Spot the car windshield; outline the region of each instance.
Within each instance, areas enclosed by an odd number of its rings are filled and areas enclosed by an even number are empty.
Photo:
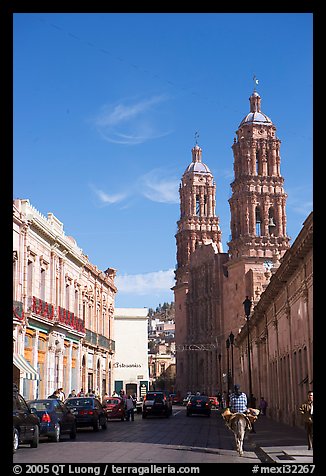
[[[45,401],[29,401],[29,403],[30,407],[35,409],[37,411],[50,411],[52,408],[53,402]]]
[[[93,399],[85,398],[77,398],[75,399],[69,399],[65,402],[68,407],[76,406],[85,407],[93,407]]]
[[[155,400],[157,398],[163,399],[163,394],[161,393],[153,393],[151,394],[147,394],[146,396],[146,400]]]
[[[191,397],[190,401],[193,402],[201,401],[204,402],[208,402],[209,400],[209,398],[205,396],[195,396]]]
[[[121,400],[112,398],[110,399],[106,399],[104,400],[104,404],[111,405],[109,404],[117,405],[121,402],[119,401]]]

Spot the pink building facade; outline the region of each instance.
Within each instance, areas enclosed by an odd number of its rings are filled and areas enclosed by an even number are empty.
[[[73,388],[77,392],[82,388],[87,392],[90,388],[100,395],[112,389],[112,373],[115,347],[113,321],[114,301],[117,290],[114,282],[115,270],[110,268],[103,272],[90,262],[72,237],[66,235],[63,229],[63,224],[50,212],[46,217],[34,208],[27,199],[20,199],[13,202],[13,372],[13,380],[19,387],[21,393],[27,398],[45,398],[58,388],[62,387],[67,396]]]

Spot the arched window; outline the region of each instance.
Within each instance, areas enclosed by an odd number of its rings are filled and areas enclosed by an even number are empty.
[[[256,236],[261,236],[261,217],[260,208],[258,207],[256,207],[255,218],[255,224]]]
[[[269,212],[268,225],[269,235],[273,236],[275,233],[276,227],[274,215],[274,209],[270,207]]]
[[[196,216],[200,216],[200,200],[199,195],[196,195]]]
[[[260,152],[256,151],[256,173],[258,176],[259,172],[259,153]]]

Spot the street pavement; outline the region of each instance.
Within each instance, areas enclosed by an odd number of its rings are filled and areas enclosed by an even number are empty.
[[[266,416],[260,415],[255,424],[256,433],[248,433],[246,436],[248,443],[254,448],[257,455],[265,462],[275,463],[300,464],[313,463],[313,450],[308,450],[306,433],[303,428],[293,427],[289,425],[272,420]]]

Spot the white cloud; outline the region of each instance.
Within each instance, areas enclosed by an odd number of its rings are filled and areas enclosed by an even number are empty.
[[[167,99],[164,95],[144,99],[136,102],[127,101],[116,105],[107,105],[103,107],[101,113],[94,119],[94,123],[99,133],[104,140],[113,143],[134,145],[142,143],[149,140],[167,135],[169,132],[162,132],[158,124],[158,118],[162,115],[156,115],[155,107]]]
[[[148,199],[156,202],[165,203],[179,203],[179,192],[178,192],[180,180],[175,178],[165,178],[161,176],[161,172],[159,169],[155,169],[142,176],[139,180],[141,193]]]
[[[115,283],[118,289],[118,293],[130,293],[138,295],[145,295],[153,293],[168,291],[174,286],[174,269],[168,269],[170,270],[153,272],[142,274],[116,276]]]
[[[91,188],[94,192],[97,197],[100,201],[101,203],[106,204],[112,204],[123,201],[127,196],[127,193],[122,193],[112,194],[110,195],[106,193],[92,185],[90,185]]]

